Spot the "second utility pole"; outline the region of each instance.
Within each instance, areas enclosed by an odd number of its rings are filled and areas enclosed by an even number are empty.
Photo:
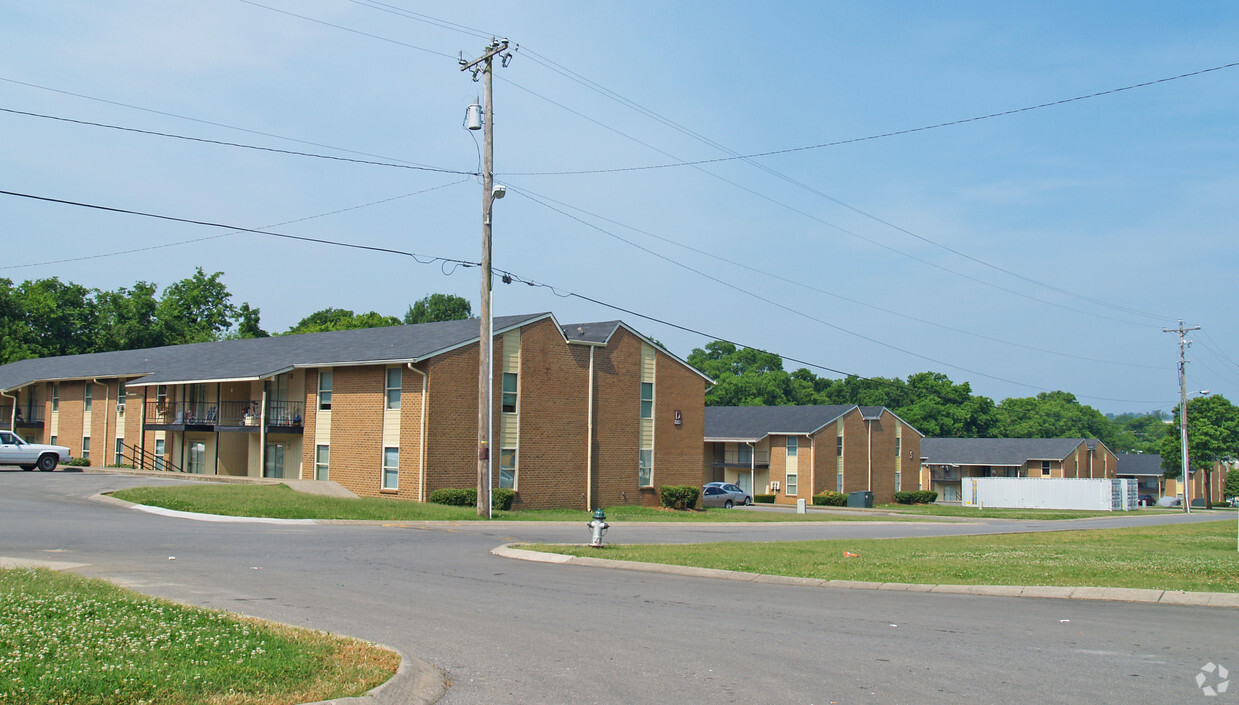
[[[470,62],[461,59],[461,71],[473,70],[475,81],[481,73],[484,86],[483,124],[484,134],[483,200],[481,297],[479,355],[478,418],[477,516],[491,516],[491,456],[492,364],[493,325],[491,307],[492,272],[491,261],[491,219],[493,203],[495,199],[493,180],[493,114],[492,61],[494,56],[507,50],[508,40],[493,40],[482,56]]]
[[[1181,480],[1183,485],[1184,507],[1186,513],[1190,513],[1191,509],[1190,484],[1190,464],[1188,448],[1187,415],[1186,368],[1186,347],[1191,343],[1185,340],[1185,334],[1190,331],[1199,330],[1201,326],[1185,327],[1181,319],[1178,328],[1172,329],[1163,329],[1164,333],[1178,333],[1180,350],[1179,363],[1180,403]]]

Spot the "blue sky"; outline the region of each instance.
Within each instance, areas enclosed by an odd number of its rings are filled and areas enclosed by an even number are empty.
[[[494,33],[520,45],[508,67],[496,70],[495,170],[510,194],[495,206],[494,264],[542,286],[495,285],[496,314],[553,311],[562,323],[621,318],[683,356],[717,336],[770,350],[832,377],[830,370],[891,377],[935,369],[996,400],[1062,388],[1106,412],[1170,409],[1177,399],[1177,337],[1161,331],[1183,321],[1202,327],[1190,352],[1189,386],[1239,398],[1239,333],[1235,326],[1234,274],[1239,256],[1239,66],[1039,109],[875,139],[860,139],[1045,104],[1239,62],[1239,7],[1231,3],[673,3],[379,3],[361,0],[67,3],[0,1],[0,108],[204,139],[465,172],[478,169],[479,140],[461,126],[465,108],[482,90],[456,64],[456,56],[477,57]],[[479,259],[481,186],[468,176],[285,155],[99,128],[2,112],[0,190],[188,218],[468,261]],[[454,293],[479,304],[479,270],[399,256],[213,229],[0,196],[7,254],[0,275],[16,281],[53,275],[102,290],[220,270],[235,299],[261,308],[264,328],[278,332],[326,306],[396,315],[430,292]],[[690,166],[681,163],[842,142],[846,144]]]

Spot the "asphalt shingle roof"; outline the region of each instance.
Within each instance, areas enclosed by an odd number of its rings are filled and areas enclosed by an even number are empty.
[[[1161,465],[1162,459],[1159,454],[1116,454],[1118,461],[1116,475],[1137,476],[1160,476],[1164,473]]]
[[[758,440],[770,434],[808,434],[816,431],[857,406],[853,405],[817,405],[813,406],[762,406],[706,407],[704,420],[706,440],[717,439],[740,440]]]
[[[1013,466],[1022,465],[1029,460],[1063,460],[1086,440],[1082,438],[1070,439],[1026,439],[1022,438],[1008,439],[980,438],[926,438],[921,441],[921,454],[927,464]]]

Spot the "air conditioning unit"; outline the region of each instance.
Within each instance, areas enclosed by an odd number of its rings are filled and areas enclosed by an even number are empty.
[[[125,411],[125,403],[121,402],[116,405],[116,410],[118,415],[123,415]]]
[[[779,481],[774,481],[770,483],[770,487],[773,492],[777,492],[780,490],[781,484]]]

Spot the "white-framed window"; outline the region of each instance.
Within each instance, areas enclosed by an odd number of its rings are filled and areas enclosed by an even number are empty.
[[[844,452],[844,437],[841,435],[837,437],[837,457],[842,459]]]
[[[399,449],[395,447],[384,447],[383,452],[382,479],[382,489],[395,490],[399,488]]]
[[[1046,460],[1041,462],[1041,473],[1042,477],[1049,477],[1051,474],[1051,465],[1050,461]]]
[[[91,382],[86,382],[84,386],[84,411],[92,411],[93,393],[93,386]]]
[[[318,377],[318,410],[330,410],[332,402],[332,370],[320,370]]]
[[[737,446],[737,455],[738,463],[748,466],[752,466],[753,456],[753,447],[747,444],[743,443]]]
[[[392,367],[387,369],[386,374],[386,409],[401,409],[401,403],[402,370],[398,367]]]
[[[90,437],[84,437],[82,443],[82,450],[81,457],[84,459],[89,459],[90,455]]]
[[[499,488],[517,489],[517,449],[509,448],[505,448],[500,450],[500,461]]]
[[[155,469],[162,472],[165,468],[165,439],[157,439],[155,442]]]
[[[50,444],[52,445],[56,445],[57,443],[57,436],[53,434],[50,438]]]
[[[59,382],[53,382],[52,385],[51,397],[52,411],[54,412],[58,411],[59,399]]]
[[[168,392],[167,385],[157,385],[156,399],[158,407],[162,408],[166,407],[168,396]]]
[[[325,481],[329,479],[329,466],[330,450],[329,445],[317,445],[315,452],[315,469],[314,480]]]
[[[504,372],[502,378],[501,411],[504,413],[516,413],[518,401],[518,373]]]
[[[285,444],[269,444],[266,446],[265,463],[263,476],[269,478],[284,478],[285,456]]]
[[[652,419],[653,415],[653,382],[641,382],[641,389],[640,410],[641,418],[646,419]]]
[[[123,450],[124,438],[115,438],[114,461],[114,465],[118,466],[122,464],[124,459]]]
[[[844,474],[840,471],[836,473],[836,492],[841,493],[843,492],[844,478]]]
[[[901,458],[901,437],[896,436],[895,441],[895,454],[896,458]]]
[[[787,454],[788,457],[796,457],[798,454],[798,438],[794,437],[788,437],[786,442]]]
[[[901,471],[897,470],[895,473],[895,492],[901,491]]]
[[[798,494],[798,472],[792,471],[786,472],[786,494],[790,496],[794,496]]]
[[[205,442],[199,441],[193,441],[188,444],[188,454],[186,471],[193,474],[203,474],[205,471]]]
[[[652,449],[641,449],[639,452],[639,486],[646,487],[652,486]]]

